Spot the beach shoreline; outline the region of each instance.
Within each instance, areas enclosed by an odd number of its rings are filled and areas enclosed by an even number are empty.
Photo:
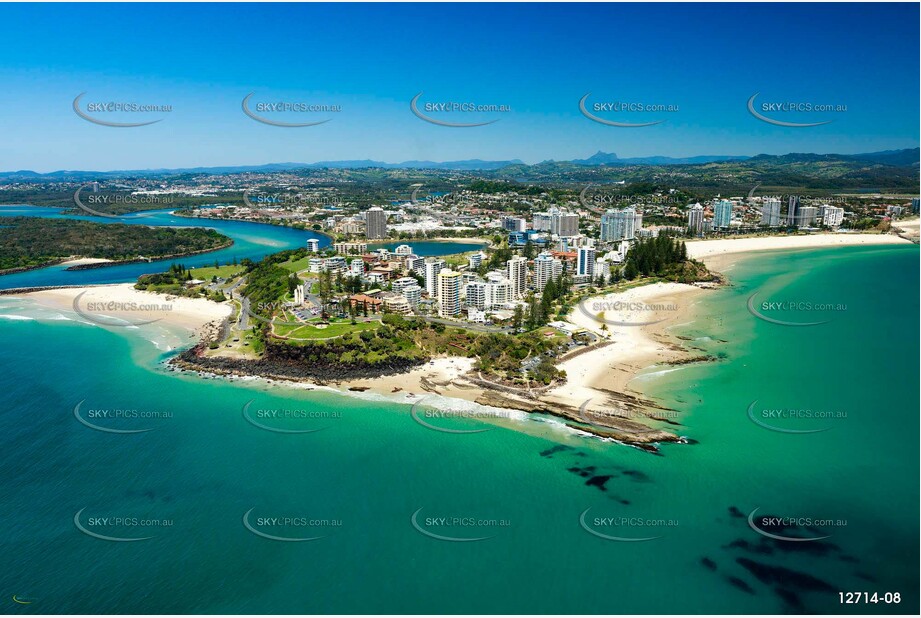
[[[632,306],[642,304],[643,319],[652,323],[606,330],[591,322],[591,316],[575,308],[569,318],[572,325],[595,333],[599,340],[587,347],[578,348],[565,356],[558,366],[568,374],[565,383],[542,389],[521,389],[493,383],[473,369],[474,360],[466,357],[441,356],[403,372],[365,377],[326,380],[285,374],[286,368],[252,360],[203,355],[207,346],[204,342],[169,361],[172,367],[211,376],[234,378],[258,377],[277,384],[295,383],[300,387],[331,388],[345,394],[365,394],[403,404],[415,404],[432,395],[440,397],[444,406],[458,401],[490,408],[554,416],[570,429],[655,451],[655,443],[684,441],[674,430],[681,412],[663,408],[627,385],[641,371],[653,364],[689,362],[696,357],[673,340],[666,331],[672,325],[686,320],[692,300],[713,284],[692,285],[660,282],[598,297]],[[609,317],[632,320],[633,313],[629,312]],[[664,427],[651,427],[649,423],[664,423]]]
[[[468,404],[556,416],[572,429],[654,450],[655,443],[680,441],[681,411],[664,408],[631,384],[637,376],[654,366],[675,365],[716,360],[691,351],[669,329],[692,321],[695,302],[719,284],[688,284],[656,282],[583,300],[566,318],[567,323],[596,335],[597,342],[564,355],[557,366],[568,376],[564,383],[530,391],[491,384],[473,370],[473,358],[443,355],[403,372],[371,377],[323,380],[277,375],[266,369],[252,370],[246,363],[228,369],[193,358],[195,348],[171,359],[170,366],[203,374],[243,378],[256,377],[275,383],[297,383],[297,387],[331,389],[347,395],[372,396],[404,404],[416,403],[431,395]],[[171,307],[155,315],[165,323],[186,329],[198,338],[200,348],[219,335],[232,311],[231,304],[198,299],[171,297],[135,290],[132,283],[44,290],[20,294],[58,310],[74,311],[78,297],[83,303],[93,299],[138,305],[168,303]],[[688,242],[688,252],[712,269],[723,268],[741,257],[769,250],[789,250],[850,245],[909,243],[895,235],[810,235],[787,237],[766,237]],[[137,318],[113,311],[109,317]]]
[[[725,238],[710,240],[691,240],[686,242],[687,251],[690,258],[702,261],[712,270],[721,270],[732,263],[739,255],[765,251],[782,251],[787,250],[829,248],[845,246],[854,246],[910,244],[912,241],[892,233],[871,234],[867,233],[817,233],[811,234],[776,236],[761,236],[741,238]]]
[[[19,293],[13,289],[8,295],[27,298],[42,306],[60,311],[77,313],[85,320],[107,327],[141,326],[156,323],[185,330],[198,339],[217,333],[232,312],[230,303],[217,303],[206,299],[179,297],[138,290],[130,283],[87,286],[57,287]]]

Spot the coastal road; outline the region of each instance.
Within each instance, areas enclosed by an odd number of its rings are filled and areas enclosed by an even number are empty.
[[[237,329],[243,331],[247,330],[249,327],[249,321],[250,302],[247,297],[243,296],[241,298],[241,308],[237,323]]]

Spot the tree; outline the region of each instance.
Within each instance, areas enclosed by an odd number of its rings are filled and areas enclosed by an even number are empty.
[[[512,326],[515,331],[519,330],[522,326],[523,322],[523,310],[521,305],[516,305],[514,311],[512,319]]]
[[[535,250],[533,244],[529,236],[526,242],[522,251],[523,256],[528,259],[532,259],[535,255]]]
[[[535,296],[531,294],[528,301],[528,310],[525,318],[527,330],[532,330],[536,328],[540,325],[540,306]]]
[[[554,299],[554,287],[551,280],[544,288],[539,309],[541,310],[537,320],[539,325],[546,324],[551,313],[551,310]]]
[[[638,275],[638,270],[636,266],[632,261],[628,261],[628,262],[624,269],[624,276],[627,280],[631,280],[635,279]]]
[[[321,317],[324,319],[328,319],[327,307],[333,294],[332,281],[330,270],[324,269],[320,274],[318,281],[318,296],[320,299],[322,307],[322,313]]]

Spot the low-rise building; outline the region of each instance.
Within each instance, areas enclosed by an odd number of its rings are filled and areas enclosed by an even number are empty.
[[[404,295],[391,293],[383,295],[383,306],[385,311],[405,315],[411,313],[412,307]]]
[[[343,255],[360,255],[366,253],[368,247],[367,243],[359,242],[338,242],[333,244],[333,247],[336,252]]]

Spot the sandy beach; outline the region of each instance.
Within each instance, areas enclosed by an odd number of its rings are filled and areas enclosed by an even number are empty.
[[[341,390],[357,390],[400,401],[418,401],[431,394],[493,407],[529,411],[548,411],[578,423],[599,421],[604,427],[594,429],[603,433],[609,428],[609,437],[638,444],[677,439],[677,434],[650,430],[643,421],[667,419],[680,424],[680,415],[674,411],[664,410],[645,400],[641,393],[630,388],[629,383],[642,370],[656,363],[677,362],[690,358],[692,354],[676,343],[666,331],[670,326],[687,321],[694,299],[707,291],[698,286],[673,283],[658,283],[586,300],[583,305],[589,308],[596,301],[627,308],[602,312],[604,320],[638,325],[614,325],[598,321],[596,311],[575,309],[568,318],[571,323],[598,335],[599,341],[587,348],[578,348],[558,365],[567,375],[566,383],[528,397],[509,391],[487,389],[469,380],[473,359],[454,357],[438,358],[407,373],[379,378],[344,381],[336,385]],[[598,420],[602,414],[606,417],[603,422]]]
[[[689,322],[695,300],[714,284],[656,283],[583,300],[567,317],[567,321],[596,335],[598,340],[587,348],[577,348],[559,361],[559,368],[566,372],[567,382],[548,390],[527,391],[484,387],[473,370],[474,359],[459,357],[438,357],[406,373],[375,378],[344,380],[325,384],[345,393],[374,395],[400,402],[414,402],[431,395],[494,407],[554,413],[577,422],[584,422],[585,409],[601,408],[606,418],[604,426],[616,425],[610,437],[640,443],[675,439],[676,435],[650,431],[639,422],[649,418],[681,424],[679,412],[660,409],[630,383],[643,370],[655,364],[679,364],[695,357],[693,352],[684,348],[668,331],[669,327]],[[127,284],[55,289],[22,294],[40,303],[63,311],[74,311],[90,321],[113,326],[157,322],[186,329],[197,337],[212,337],[220,324],[232,311],[230,304],[162,295],[139,291]],[[853,245],[909,243],[895,234],[816,234],[812,235],[688,241],[688,253],[716,270],[726,267],[741,253]]]
[[[113,260],[102,258],[88,258],[83,257],[66,260],[60,264],[68,267],[73,266],[91,264],[95,264],[112,262]]]
[[[628,386],[638,372],[656,363],[673,362],[688,358],[692,355],[678,345],[666,330],[670,327],[687,321],[693,301],[707,290],[697,286],[675,283],[656,283],[613,294],[595,297],[581,304],[590,310],[582,311],[578,307],[569,315],[569,321],[598,335],[605,343],[563,362],[558,366],[567,373],[567,382],[547,393],[543,398],[548,401],[577,406],[590,399],[603,401],[611,392],[641,395]],[[615,307],[624,304],[626,309],[601,311],[593,317],[594,307]]]
[[[921,234],[921,218],[915,217],[915,218],[896,221],[892,223],[893,230],[901,230],[901,234],[903,237],[911,240],[917,243]]]
[[[232,313],[232,309],[229,303],[216,303],[208,300],[178,297],[136,290],[131,283],[109,285],[51,289],[25,293],[20,296],[32,299],[37,303],[57,310],[77,313],[83,319],[104,326],[114,327],[150,324],[158,322],[164,325],[183,328],[200,337]]]
[[[719,270],[732,263],[733,259],[728,256],[759,251],[780,250],[788,250],[842,246],[898,244],[911,242],[894,234],[830,233],[783,236],[764,236],[745,238],[731,238],[711,240],[693,240],[686,243],[689,257],[702,261],[710,268]]]

